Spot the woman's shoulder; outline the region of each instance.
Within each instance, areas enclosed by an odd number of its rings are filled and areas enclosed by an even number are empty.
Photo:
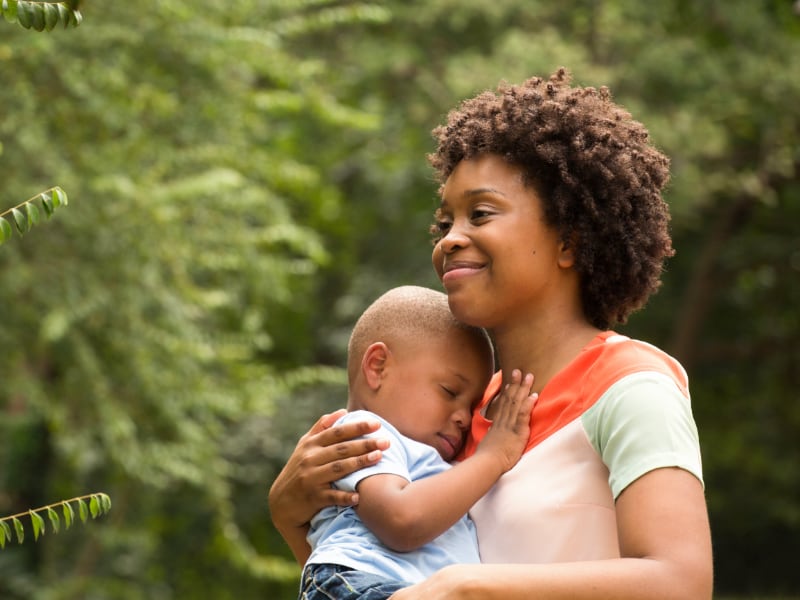
[[[655,345],[612,332],[599,336],[591,354],[591,367],[584,370],[584,377],[600,388],[606,389],[616,382],[631,374],[649,372],[664,375],[673,380],[684,395],[688,395],[688,375],[679,361]]]

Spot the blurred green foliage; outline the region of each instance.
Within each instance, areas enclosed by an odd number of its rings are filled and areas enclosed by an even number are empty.
[[[351,324],[364,306],[386,288],[407,282],[435,286],[427,232],[437,192],[424,157],[432,148],[429,132],[459,100],[504,78],[514,82],[567,65],[581,85],[608,85],[674,160],[669,191],[676,248],[661,292],[621,330],[663,346],[683,361],[691,376],[694,408],[701,434],[720,595],[798,594],[800,574],[793,566],[800,549],[800,405],[797,401],[800,285],[800,19],[788,1],[638,0],[464,0],[355,2],[347,0],[86,2],[81,2],[82,26],[37,34],[6,24],[0,39],[0,206],[9,206],[56,181],[74,202],[42,231],[4,245],[0,254],[0,350],[0,515],[101,488],[114,500],[114,510],[101,522],[0,553],[0,597],[48,599],[295,598],[298,570],[268,520],[266,490],[302,431],[322,412],[344,404],[344,354]]]

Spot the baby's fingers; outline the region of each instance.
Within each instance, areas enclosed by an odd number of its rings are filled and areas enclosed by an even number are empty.
[[[493,426],[502,426],[516,430],[519,425],[527,426],[531,409],[539,395],[530,392],[534,381],[533,375],[529,373],[522,377],[520,371],[516,369],[512,372],[510,383],[506,385],[498,400],[499,408],[493,419]]]

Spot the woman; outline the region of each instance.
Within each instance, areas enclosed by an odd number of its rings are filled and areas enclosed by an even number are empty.
[[[478,598],[577,599],[712,598],[712,555],[696,428],[691,413],[686,375],[678,362],[654,347],[616,334],[609,329],[643,306],[658,287],[664,260],[673,254],[668,230],[669,214],[660,192],[668,179],[668,159],[650,144],[646,129],[612,101],[607,89],[572,87],[563,68],[546,80],[534,78],[519,86],[504,85],[462,103],[434,133],[439,148],[429,157],[442,182],[432,262],[447,292],[452,313],[464,323],[487,328],[494,341],[500,368],[475,414],[466,455],[470,454],[492,423],[492,400],[509,376],[501,370],[507,365],[535,374],[534,391],[539,393],[526,454],[472,510],[483,564],[446,567],[422,583],[395,593],[392,600]],[[352,438],[373,428],[373,424],[329,429],[330,417],[323,417],[303,438],[270,492],[271,517],[282,534],[297,547],[313,512],[325,504],[353,504],[358,498],[328,490],[330,481],[380,458],[380,444]]]

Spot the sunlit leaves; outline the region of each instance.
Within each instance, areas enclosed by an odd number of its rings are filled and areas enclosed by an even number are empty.
[[[23,0],[1,0],[0,11],[7,21],[12,23],[16,22],[26,29],[33,29],[37,31],[52,31],[59,23],[66,27],[76,27],[82,22],[82,14],[76,9],[72,9],[68,2],[39,2]]]
[[[11,531],[10,527],[6,521],[0,521],[0,549],[5,547],[6,541],[11,539]]]
[[[8,220],[12,221],[20,236],[30,231],[31,227],[40,223],[42,209],[47,219],[51,216],[56,208],[67,205],[68,201],[67,194],[59,187],[54,187],[33,197],[14,207],[0,214],[0,246],[12,236],[12,228]]]
[[[0,243],[2,243],[7,239],[11,237],[12,233],[12,229],[10,224],[4,218],[0,218]]]
[[[58,534],[60,527],[60,519],[57,513],[49,506],[47,509],[47,514],[48,518],[52,525],[54,532]]]
[[[65,528],[69,529],[74,519],[74,512],[72,506],[68,502],[63,504],[62,509],[63,507],[63,512]]]
[[[58,533],[61,528],[61,519],[55,509],[61,506],[64,518],[64,528],[68,529],[74,521],[74,510],[71,504],[77,504],[81,522],[86,523],[90,518],[95,519],[108,513],[111,508],[111,499],[106,493],[95,493],[66,500],[40,508],[28,510],[27,512],[0,518],[0,549],[5,548],[7,542],[10,542],[15,534],[18,543],[23,544],[25,537],[25,528],[21,519],[25,516],[30,518],[33,535],[35,542],[46,533],[48,520],[53,533]],[[41,515],[46,515],[46,519]]]
[[[80,519],[84,524],[88,518],[88,512],[86,503],[83,499],[79,499],[78,502]]]
[[[16,534],[18,543],[23,543],[25,535],[24,532],[24,528],[21,522],[18,518],[14,517],[13,516],[12,520]]]
[[[44,534],[46,529],[44,520],[39,514],[32,510],[29,510],[29,515],[31,519],[35,542],[40,536]]]

